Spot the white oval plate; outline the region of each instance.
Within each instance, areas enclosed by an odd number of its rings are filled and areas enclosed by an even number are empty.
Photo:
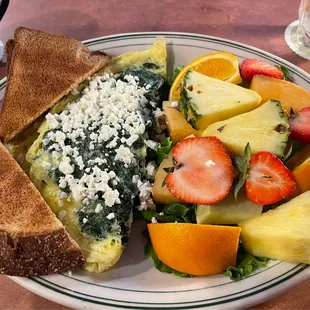
[[[92,274],[81,270],[73,272],[72,275],[60,274],[39,277],[21,278],[12,277],[12,279],[29,290],[50,300],[73,308],[112,309],[118,308],[127,309],[193,309],[198,308],[209,309],[239,309],[260,303],[296,285],[305,279],[310,277],[310,269],[308,265],[302,264],[293,264],[277,261],[271,261],[266,268],[260,270],[240,282],[232,282],[228,277],[221,275],[191,278],[179,278],[173,275],[161,273],[154,268],[151,259],[144,259],[143,252],[144,242],[139,225],[135,226],[128,246],[119,262],[113,269],[101,274]],[[84,42],[93,50],[103,50],[112,55],[118,55],[125,52],[143,50],[151,46],[156,35],[162,35],[166,37],[168,49],[169,71],[178,64],[186,64],[198,56],[215,51],[226,51],[237,55],[240,61],[246,58],[259,58],[275,64],[282,65],[288,68],[294,81],[298,84],[310,90],[310,76],[299,68],[280,58],[268,53],[246,45],[224,39],[193,34],[165,32],[161,33],[129,33],[93,39]],[[6,79],[0,81],[0,98],[3,97]]]

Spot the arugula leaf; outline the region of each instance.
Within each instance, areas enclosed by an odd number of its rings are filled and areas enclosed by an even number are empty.
[[[269,258],[263,257],[257,257],[244,253],[240,254],[242,255],[238,255],[238,262],[236,267],[234,266],[229,266],[224,274],[228,276],[231,280],[238,281],[249,275],[253,272],[260,267],[266,267],[268,260],[269,262]]]
[[[157,161],[159,165],[165,158],[167,158],[170,151],[172,147],[172,142],[169,136],[165,140],[158,144],[157,153]]]
[[[167,78],[167,83],[170,85],[172,85],[174,81],[177,76],[182,70],[185,67],[182,65],[178,65],[174,70],[172,76],[168,77]]]
[[[150,240],[149,235],[147,231],[143,231],[145,232],[143,234],[147,241],[147,242],[144,249],[144,253],[146,257],[151,257],[153,261],[156,268],[157,269],[162,272],[171,273],[172,273],[177,276],[185,278],[184,277],[188,278],[193,276],[191,276],[191,275],[177,271],[168,266],[161,261],[156,254],[153,248]]]

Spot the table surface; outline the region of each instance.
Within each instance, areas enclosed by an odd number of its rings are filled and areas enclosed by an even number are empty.
[[[255,0],[224,0],[210,1],[206,0],[186,1],[164,0],[159,1],[127,0],[95,0],[91,1],[77,0],[55,0],[51,1],[37,0],[11,0],[8,10],[0,24],[0,38],[3,42],[12,37],[16,27],[23,26],[42,30],[57,34],[71,36],[77,39],[82,40],[100,36],[128,32],[151,31],[174,31],[198,33],[231,39],[260,48],[283,58],[289,61],[310,73],[310,62],[294,54],[287,46],[284,39],[284,31],[288,24],[297,19],[300,0],[265,0],[261,1]],[[0,309],[68,309],[31,293],[16,284],[5,276],[0,276]],[[290,291],[269,301],[251,308],[253,309],[310,309],[310,279]],[[5,77],[5,68],[0,68],[0,77]]]

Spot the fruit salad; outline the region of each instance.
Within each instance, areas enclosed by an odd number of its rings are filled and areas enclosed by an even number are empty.
[[[169,100],[163,102],[161,118],[167,133],[156,146],[157,167],[152,186],[152,197],[157,208],[142,210],[141,214],[147,222],[145,254],[152,258],[157,269],[183,277],[202,276],[224,273],[234,280],[239,280],[267,264],[269,258],[298,263],[310,264],[310,92],[291,81],[287,69],[256,59],[247,59],[240,63],[237,57],[224,51],[201,56],[185,66],[178,66],[171,77],[166,80],[170,83]]]

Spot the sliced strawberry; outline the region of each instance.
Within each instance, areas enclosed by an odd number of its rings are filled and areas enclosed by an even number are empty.
[[[284,198],[288,197],[292,194],[296,187],[296,183],[292,174],[286,167],[279,158],[272,153],[263,151],[257,153],[251,157],[249,164],[248,177],[246,180],[246,192],[248,199],[257,204],[263,205],[276,203]]]
[[[289,119],[289,123],[291,127],[291,131],[290,138],[305,143],[310,143],[310,107],[307,107],[300,110],[297,114],[291,113],[291,118]]]
[[[167,175],[166,179],[166,183],[169,190],[175,197],[189,203],[202,204],[214,204],[223,199],[229,192],[232,186],[233,180],[233,168],[231,160],[220,140],[215,137],[200,137],[198,138],[188,138],[181,141],[173,148],[172,153],[176,166],[174,172]]]
[[[284,77],[283,73],[280,69],[273,65],[257,59],[247,59],[242,62],[240,69],[240,73],[243,79],[246,80],[251,81],[254,75],[260,75],[269,76],[274,78],[281,79]]]

